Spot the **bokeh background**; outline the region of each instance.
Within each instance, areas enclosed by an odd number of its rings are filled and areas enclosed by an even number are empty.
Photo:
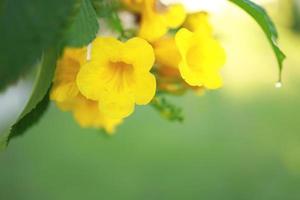
[[[203,199],[210,200],[300,200],[300,68],[299,1],[285,0],[273,0],[255,1],[265,6],[275,21],[280,33],[280,45],[287,55],[283,78],[283,87],[279,89],[274,87],[277,77],[277,67],[275,58],[262,32],[251,18],[229,3],[222,1],[205,1],[200,5],[211,11],[216,34],[226,49],[228,56],[227,63],[223,70],[224,86],[221,90],[207,92],[201,96],[190,93],[182,97],[167,98],[184,109],[185,119],[184,123],[171,123],[160,117],[157,112],[150,107],[138,107],[134,115],[128,118],[113,137],[107,136],[98,130],[82,129],[73,120],[71,114],[59,111],[53,104],[36,126],[31,129],[23,136],[12,141],[7,149],[0,154],[0,200],[66,200],[99,199],[112,200],[116,199],[129,200]],[[7,124],[14,119],[26,100],[30,91],[31,84],[29,79],[23,80],[0,96],[0,129],[4,129]]]

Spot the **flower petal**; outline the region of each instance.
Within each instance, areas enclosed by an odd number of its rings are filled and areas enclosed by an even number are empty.
[[[183,25],[183,26],[189,30],[195,32],[193,31],[202,32],[206,34],[211,35],[212,35],[213,31],[211,24],[209,22],[209,17],[208,13],[202,11],[200,12],[193,13],[188,15]]]
[[[139,32],[139,36],[147,40],[148,41],[152,42],[158,39],[164,35],[168,31],[168,27],[167,26],[164,22],[164,20],[161,16],[150,13],[152,14],[150,14],[144,13],[146,14],[142,14],[142,19]]]
[[[218,71],[225,62],[225,53],[223,49],[219,43],[211,36],[205,33],[201,32],[191,32],[183,28],[177,32],[175,38],[177,46],[181,55],[181,60],[179,65],[180,73],[183,78],[189,85],[194,86],[204,86],[210,89],[216,89],[222,85],[222,80],[218,72]]]
[[[98,37],[93,41],[92,45],[91,58],[93,60],[97,60],[97,61],[101,66],[102,62],[100,62],[104,59],[106,62],[107,58],[110,58],[111,60],[115,60],[120,57],[120,51],[124,45],[123,43],[112,37]]]
[[[87,127],[104,128],[107,132],[111,134],[115,131],[115,127],[121,123],[123,119],[119,118],[111,118],[103,114],[98,108],[98,102],[89,100],[80,95],[79,95],[77,99],[76,105],[73,108],[73,113],[74,117],[79,124],[83,127]]]
[[[182,59],[185,59],[185,56],[187,52],[191,45],[191,43],[193,43],[192,39],[193,35],[193,33],[188,30],[184,28],[182,28],[176,33],[175,37],[175,41],[179,51],[181,53]]]
[[[112,118],[123,118],[127,117],[131,114],[133,113],[135,105],[134,103],[134,99],[131,97],[126,95],[118,94],[111,94],[106,96],[100,101],[99,102],[99,109],[106,115]]]
[[[141,24],[139,32],[139,36],[151,42],[155,41],[167,33],[170,28],[177,28],[183,23],[186,16],[186,13],[183,6],[179,4],[176,4],[168,6],[163,5],[161,9],[158,8],[160,3],[159,0],[144,0],[144,6],[142,10],[142,15]]]
[[[182,77],[185,81],[187,83],[192,86],[202,86],[203,79],[200,71],[195,71],[190,68],[185,60],[183,60],[179,65],[179,67],[180,73]]]
[[[143,72],[148,72],[152,67],[154,63],[155,58],[153,49],[151,45],[145,40],[141,38],[136,37],[127,41],[124,46],[124,58],[127,63],[130,63],[134,65],[135,69],[135,70]]]
[[[151,101],[155,94],[156,90],[156,81],[155,76],[150,73],[148,73],[141,76],[136,76],[135,100],[137,105],[143,105],[147,104]]]
[[[85,60],[84,59],[86,55],[86,50],[85,48],[79,49],[78,49],[69,48],[65,49],[63,57],[57,62],[57,65],[55,75],[53,82],[53,85],[50,96],[51,99],[59,102],[66,101],[66,100],[74,98],[78,93],[79,92],[76,84],[76,77],[81,66],[81,64],[87,61]]]
[[[79,92],[79,91],[75,82],[74,83],[70,82],[69,83],[61,84],[54,84],[51,90],[50,97],[51,100],[54,100],[60,102],[67,101],[65,100],[71,99],[77,96]]]
[[[186,12],[184,6],[180,4],[173,4],[168,7],[168,11],[164,14],[166,22],[167,23],[169,28],[176,28],[183,24],[184,21],[186,17]]]
[[[181,56],[176,45],[175,40],[173,37],[164,37],[157,41],[153,44],[154,48],[155,55],[156,59],[156,62],[160,65],[177,68],[181,58]]]
[[[94,60],[90,62],[83,65],[79,72],[77,76],[77,85],[79,89],[80,92],[87,98],[93,100],[98,100],[99,98],[99,93],[103,88],[104,84],[102,80],[104,80],[105,76],[106,75],[104,66],[99,65],[96,60]]]

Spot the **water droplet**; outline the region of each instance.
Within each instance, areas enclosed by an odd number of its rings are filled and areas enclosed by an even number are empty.
[[[279,88],[278,89],[282,87],[282,82],[279,81],[275,83],[275,88]]]

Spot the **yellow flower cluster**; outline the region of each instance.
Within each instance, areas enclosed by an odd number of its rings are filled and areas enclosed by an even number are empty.
[[[111,118],[104,114],[98,107],[98,102],[89,99],[82,95],[80,91],[76,82],[78,74],[82,67],[82,66],[86,64],[86,49],[69,49],[71,48],[65,50],[63,57],[57,64],[56,72],[50,96],[51,100],[55,101],[58,107],[64,111],[72,111],[75,118],[79,124],[83,127],[88,127],[103,128],[109,133],[113,133],[116,125],[120,124],[123,120],[120,118]]]
[[[161,38],[153,44],[156,56],[156,61],[159,65],[159,71],[177,71],[188,85],[197,89],[201,88],[214,89],[221,87],[222,83],[219,70],[225,64],[225,54],[224,50],[216,39],[213,37],[212,28],[208,20],[208,14],[200,12],[188,15],[182,27],[175,35],[175,37],[168,35]],[[175,77],[176,80],[180,82],[180,77]]]
[[[187,15],[183,6],[178,4],[167,6],[162,4],[157,0],[122,0],[128,10],[139,16],[140,22],[138,37],[134,37],[123,42],[111,37],[97,37],[91,44],[90,60],[87,60],[87,48],[76,49],[72,48],[66,48],[62,57],[58,62],[50,98],[54,101],[60,109],[72,112],[75,118],[82,127],[90,127],[103,128],[109,133],[114,133],[115,127],[119,124],[134,111],[135,105],[144,105],[149,104],[155,95],[156,91],[162,91],[174,94],[180,94],[188,89],[198,90],[219,88],[223,83],[219,72],[225,61],[225,54],[223,49],[213,36],[213,32],[206,13],[202,12]],[[175,34],[169,31],[172,29],[177,30]]]

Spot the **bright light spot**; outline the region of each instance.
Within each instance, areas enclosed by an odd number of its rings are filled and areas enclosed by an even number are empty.
[[[275,88],[279,88],[278,89],[282,87],[282,82],[276,82],[275,84]]]

